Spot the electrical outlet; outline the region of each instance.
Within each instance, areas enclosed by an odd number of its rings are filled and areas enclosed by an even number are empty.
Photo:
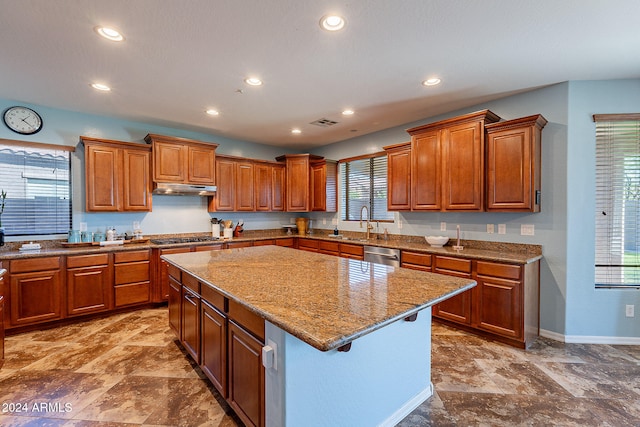
[[[506,234],[506,224],[498,224],[498,234]]]
[[[87,223],[85,222],[80,222],[79,228],[80,227],[79,231],[83,232],[86,231],[87,231]]]
[[[322,224],[325,225],[326,225],[326,218],[323,218],[322,220]]]
[[[533,224],[521,224],[521,235],[533,236],[535,233]]]
[[[295,218],[290,218],[289,220],[289,224],[295,224],[296,222],[295,223]]]
[[[634,309],[634,305],[626,305],[625,309],[625,313],[626,317],[633,317],[635,316]]]
[[[133,230],[137,230],[140,229],[140,222],[138,221],[133,221]]]
[[[489,234],[493,234],[494,232],[494,224],[487,224],[487,233]]]
[[[403,227],[403,223],[402,219],[398,219],[398,229],[402,229]]]
[[[440,225],[440,231],[446,231],[446,222],[441,222]]]

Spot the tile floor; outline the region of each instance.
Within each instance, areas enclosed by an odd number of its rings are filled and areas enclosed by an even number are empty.
[[[0,426],[237,426],[241,424],[196,366],[192,364],[175,342],[167,324],[166,307],[140,311],[53,329],[11,336],[6,339],[6,361],[0,372]],[[526,352],[435,324],[433,330],[432,379],[437,393],[400,423],[400,427],[427,426],[512,426],[516,425],[609,426],[640,426],[640,346],[620,346],[564,344],[541,338]]]

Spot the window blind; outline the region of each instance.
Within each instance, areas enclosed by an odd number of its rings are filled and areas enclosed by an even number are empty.
[[[366,206],[369,211],[371,220],[376,221],[393,220],[393,213],[387,211],[387,157],[385,153],[378,156],[340,162],[340,208],[342,220],[360,220],[361,206]]]
[[[631,286],[640,287],[640,114],[627,114],[623,115],[593,115],[596,126],[596,169],[595,274],[596,287],[626,287]]]
[[[0,140],[0,189],[7,193],[4,210],[0,216],[0,220],[7,236],[61,234],[66,234],[71,227],[71,210],[70,147],[56,148],[52,145],[45,144],[41,146],[37,144],[19,145]]]

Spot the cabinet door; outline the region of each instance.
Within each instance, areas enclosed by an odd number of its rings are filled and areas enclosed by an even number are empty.
[[[521,282],[512,281],[494,277],[482,276],[477,276],[477,290],[475,295],[477,296],[476,310],[477,316],[477,328],[510,338],[521,339],[523,335],[522,292],[522,286]]]
[[[178,182],[182,183],[186,181],[187,176],[187,172],[185,167],[187,163],[186,161],[187,151],[185,146],[181,144],[162,142],[155,141],[153,145],[153,159],[154,157],[153,173],[154,181],[159,182]]]
[[[541,115],[537,115],[494,124],[487,126],[487,211],[513,211],[540,212],[540,202],[539,198],[540,184],[541,131],[547,122]]]
[[[168,307],[169,325],[179,339],[182,340],[182,336],[181,319],[182,315],[181,310],[181,298],[182,300],[181,291],[182,285],[172,277],[168,277]]]
[[[254,165],[255,189],[255,211],[270,211],[272,205],[271,201],[272,195],[272,167],[266,164],[261,164],[259,163]]]
[[[18,326],[58,319],[62,318],[62,283],[60,270],[40,271],[14,274],[10,275],[11,297],[10,312],[11,326]]]
[[[271,211],[284,211],[285,207],[285,199],[286,195],[285,193],[286,183],[285,179],[286,173],[284,166],[273,166],[271,169],[272,173],[271,198]]]
[[[192,292],[186,287],[182,285],[182,317],[181,321],[182,333],[182,344],[187,351],[193,358],[196,363],[200,364],[200,316],[201,304],[200,297],[196,294]]]
[[[411,146],[408,144],[402,149],[388,151],[387,156],[387,188],[388,192],[387,197],[387,210],[409,210],[411,207]]]
[[[254,202],[254,170],[252,162],[236,162],[236,180],[235,211],[255,211]]]
[[[326,211],[327,207],[326,200],[326,181],[327,177],[326,172],[326,165],[322,164],[311,166],[310,180],[310,188],[311,192],[310,195],[311,211]]]
[[[179,248],[172,248],[160,249],[157,256],[159,269],[158,267],[157,273],[160,281],[159,286],[157,284],[155,289],[159,289],[159,294],[160,301],[167,301],[169,294],[169,281],[168,266],[167,262],[160,258],[160,256],[164,255],[190,252],[190,247],[181,247]],[[158,298],[158,294],[156,292],[156,298]]]
[[[432,272],[432,255],[428,254],[408,251],[401,251],[401,267],[417,270]]]
[[[201,333],[202,337],[201,342],[201,366],[202,370],[225,399],[228,397],[227,388],[227,321],[226,316],[205,301],[201,302],[201,310],[202,328]]]
[[[484,135],[482,122],[470,122],[443,129],[441,133],[442,145],[442,210],[448,211],[452,210],[481,211],[484,207]]]
[[[413,136],[411,143],[411,159],[412,163],[411,174],[411,208],[414,210],[441,210],[441,153],[439,131],[431,131],[423,134]]]
[[[235,161],[226,159],[216,159],[216,182],[217,188],[216,195],[210,199],[214,202],[214,209],[209,208],[210,211],[233,211],[235,207],[236,177],[235,170]]]
[[[137,150],[123,150],[123,186],[122,209],[125,211],[152,211],[152,191],[150,165],[150,155],[149,151]]]
[[[265,422],[265,409],[264,405],[265,379],[264,368],[261,361],[261,352],[263,343],[256,339],[233,321],[229,321],[228,339],[229,343],[229,394],[228,401],[236,413],[247,426],[263,426]]]
[[[187,182],[189,183],[196,184],[215,185],[215,149],[210,149],[206,147],[188,145],[187,149],[188,157],[188,171]]]
[[[454,296],[434,306],[433,315],[465,325],[471,325],[472,321],[472,294],[473,288]],[[471,260],[448,257],[436,256],[434,261],[435,265],[434,272],[437,273],[466,278],[471,278],[471,270],[472,264]]]
[[[104,311],[111,309],[110,297],[112,285],[112,281],[108,265],[107,265],[79,268],[71,268],[67,269],[67,314],[71,316]]]
[[[102,145],[85,145],[85,172],[86,194],[86,211],[117,211],[121,209],[120,191],[119,193],[120,184],[119,177],[121,176],[118,155],[119,150],[114,147],[110,147]]]
[[[287,187],[286,196],[286,210],[290,212],[304,212],[309,211],[310,173],[309,157],[301,157],[288,159],[286,163],[286,183]]]

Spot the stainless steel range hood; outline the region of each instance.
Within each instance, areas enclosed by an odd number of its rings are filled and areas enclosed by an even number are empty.
[[[188,195],[211,196],[216,194],[217,187],[210,185],[195,185],[191,184],[169,183],[154,183],[154,187],[153,194],[172,195]]]

